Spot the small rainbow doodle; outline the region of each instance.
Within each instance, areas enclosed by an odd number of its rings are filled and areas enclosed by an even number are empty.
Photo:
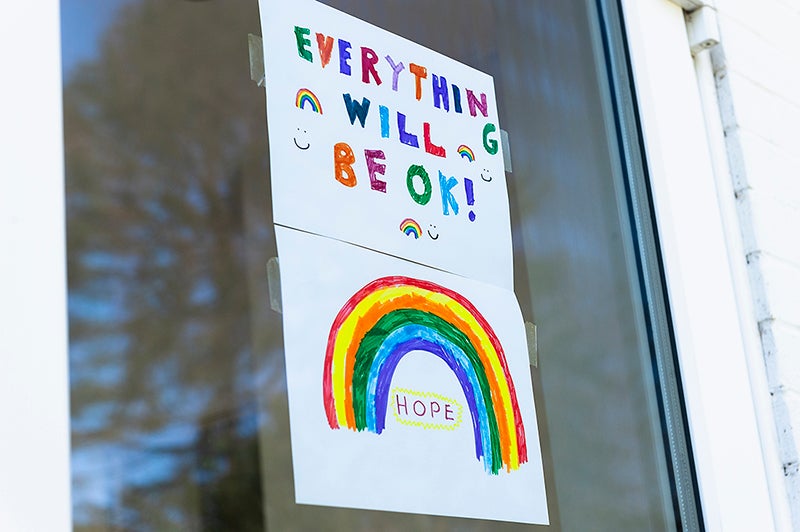
[[[415,239],[419,238],[422,232],[420,225],[414,220],[409,217],[401,222],[400,226],[400,230],[407,235],[413,235]]]
[[[302,88],[298,90],[296,97],[296,106],[301,109],[305,108],[306,104],[310,105],[313,111],[319,114],[323,114],[321,103],[315,94],[307,88]]]
[[[344,428],[381,434],[385,428],[392,378],[401,359],[408,353],[422,351],[442,359],[455,375],[463,390],[470,414],[476,456],[488,474],[495,474],[504,469],[508,472],[516,470],[528,460],[525,431],[514,385],[500,340],[485,318],[467,298],[452,290],[429,281],[401,276],[390,276],[374,280],[356,292],[343,306],[334,320],[329,333],[323,372],[323,402],[329,426],[333,429]]]
[[[464,158],[471,162],[475,161],[475,156],[473,150],[467,146],[462,144],[458,147],[457,152]]]

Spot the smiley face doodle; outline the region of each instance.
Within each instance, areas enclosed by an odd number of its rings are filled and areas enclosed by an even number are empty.
[[[480,175],[482,180],[486,182],[491,182],[493,178],[492,177],[488,169],[483,169]]]
[[[310,142],[307,137],[308,131],[299,127],[297,129],[297,134],[293,138],[294,143],[297,148],[304,151],[310,148]]]
[[[428,230],[427,228],[427,233],[429,237],[433,240],[437,240],[440,236],[437,230],[436,229],[436,225],[432,224],[430,224]]]

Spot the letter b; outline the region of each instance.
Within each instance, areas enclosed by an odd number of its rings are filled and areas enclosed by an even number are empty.
[[[334,156],[335,176],[336,180],[348,187],[354,187],[357,182],[355,174],[352,165],[355,161],[355,156],[353,151],[347,143],[341,142],[334,145]]]

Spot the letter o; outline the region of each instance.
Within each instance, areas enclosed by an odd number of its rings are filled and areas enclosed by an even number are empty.
[[[421,205],[425,205],[430,201],[432,194],[432,185],[428,174],[422,165],[411,165],[408,170],[407,175],[407,185],[408,191],[412,199],[417,203]],[[420,176],[424,187],[424,191],[422,194],[418,194],[414,186],[414,177]]]
[[[426,409],[425,404],[421,402],[423,401],[417,400],[416,399],[412,405],[412,408],[415,414],[419,417],[421,417],[425,415]],[[422,411],[421,413],[417,411],[417,407],[418,403],[422,407]]]

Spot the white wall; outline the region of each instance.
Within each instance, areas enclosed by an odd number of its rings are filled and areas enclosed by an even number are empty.
[[[793,529],[800,529],[800,368],[800,3],[796,0],[716,0],[716,6],[720,43],[711,54],[730,173],[735,193],[737,212],[753,302],[753,320],[757,321],[773,406],[781,460],[790,501]]]

